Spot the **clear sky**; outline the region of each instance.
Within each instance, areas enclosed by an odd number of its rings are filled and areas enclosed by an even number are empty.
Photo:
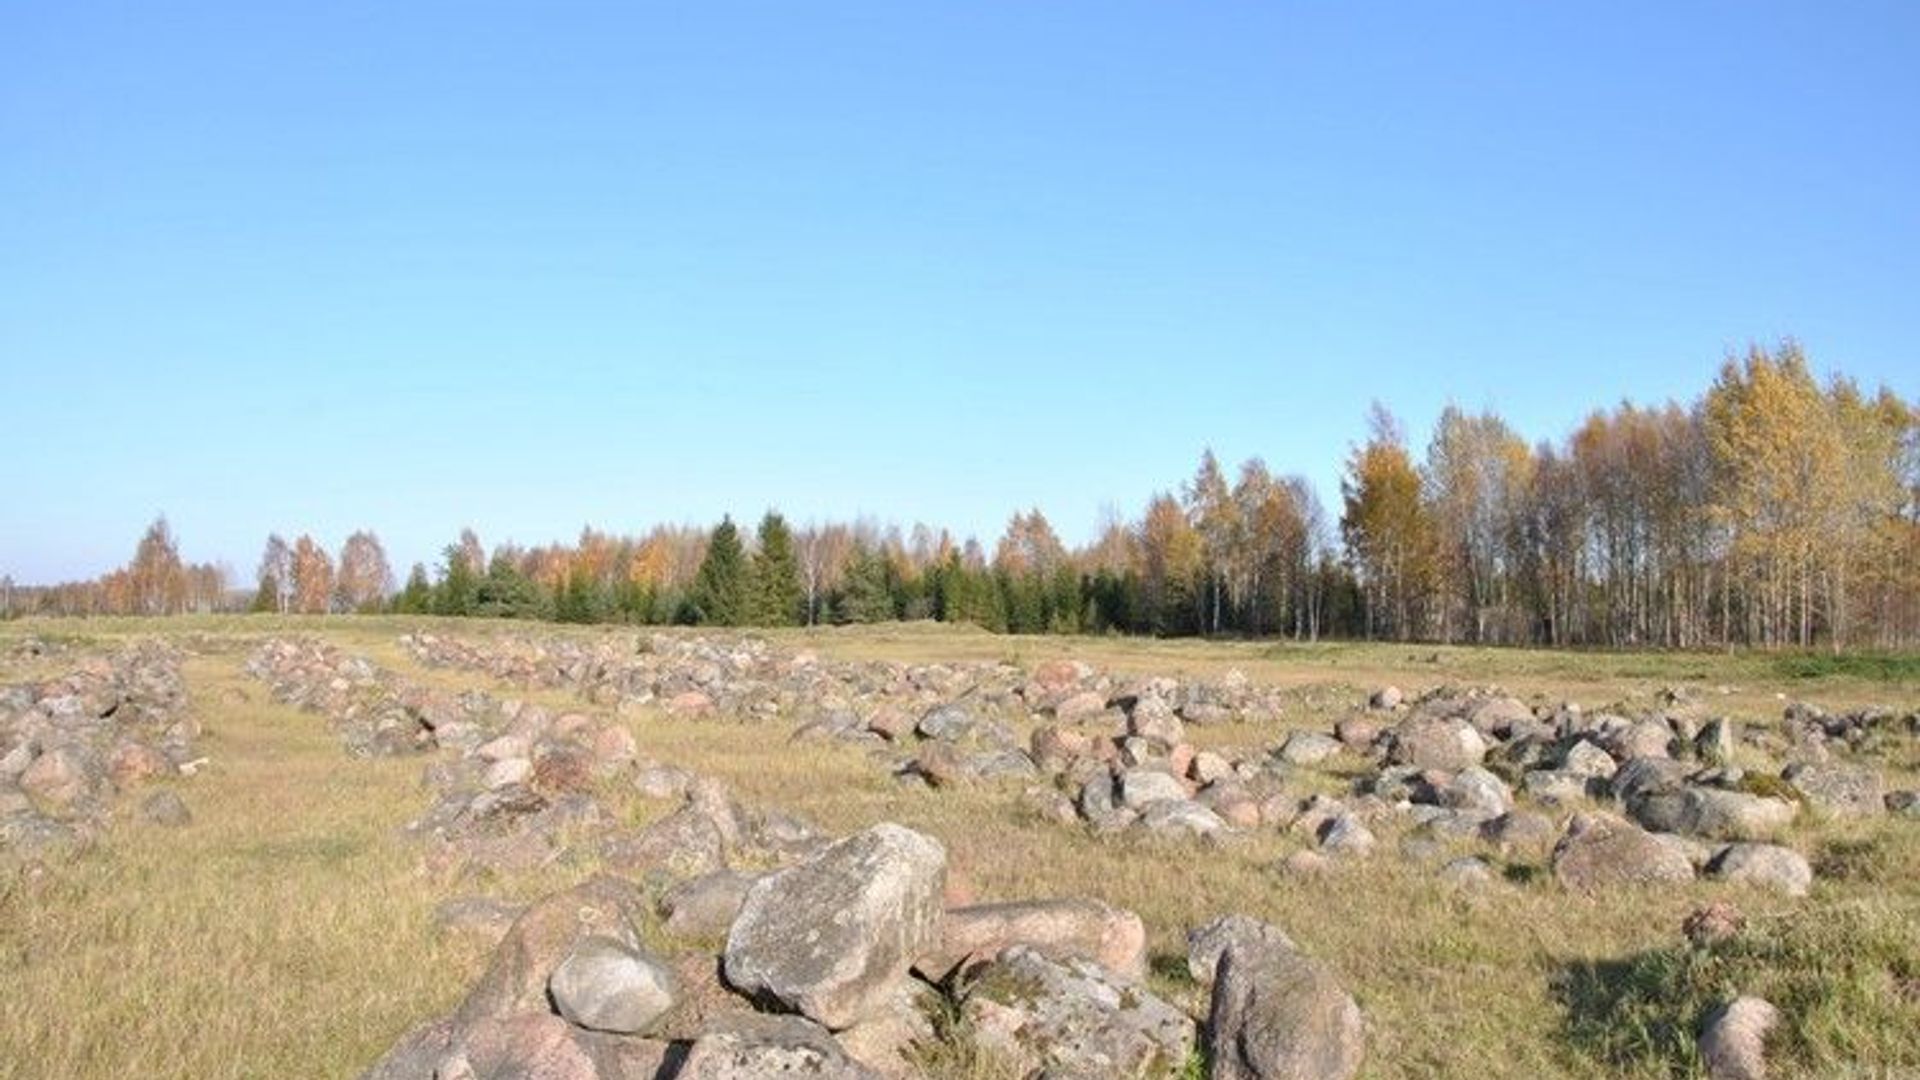
[[[472,524],[486,542],[573,539],[583,522],[618,531],[782,508],[795,520],[865,513],[994,537],[1013,509],[1039,504],[1070,542],[1089,537],[1104,503],[1128,513],[1189,474],[1203,447],[1312,477],[1331,508],[1342,460],[1376,397],[1404,417],[1417,443],[1444,402],[1498,409],[1530,438],[1560,437],[1595,405],[1692,397],[1731,348],[1796,335],[1819,365],[1920,398],[1920,4],[1888,3],[869,3],[140,3],[22,0],[0,6],[0,409],[5,421],[0,571],[29,582],[93,575],[124,561],[152,515],[167,511],[190,559],[223,559],[248,578],[267,532],[310,532],[333,548],[356,526],[376,529],[402,571]]]

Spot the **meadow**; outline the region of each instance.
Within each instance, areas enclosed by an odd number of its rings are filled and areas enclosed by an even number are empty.
[[[1491,856],[1499,877],[1482,890],[1450,888],[1427,863],[1386,852],[1314,875],[1285,873],[1281,862],[1309,840],[1272,828],[1213,845],[1098,835],[1038,816],[1015,783],[933,790],[903,785],[858,747],[787,739],[788,723],[676,718],[656,708],[618,710],[644,757],[722,779],[743,799],[796,812],[836,835],[891,820],[939,837],[975,898],[1091,896],[1138,913],[1148,927],[1153,991],[1204,1016],[1205,996],[1184,971],[1185,930],[1228,911],[1273,922],[1337,972],[1366,1015],[1366,1076],[1662,1077],[1694,1073],[1693,1034],[1702,1010],[1732,992],[1762,993],[1795,1014],[1777,1063],[1784,1075],[1908,1075],[1920,1062],[1920,825],[1899,815],[1858,822],[1806,813],[1784,839],[1816,867],[1813,893],[1798,899],[1711,882],[1584,897],[1557,886],[1537,853]],[[411,1027],[452,1007],[487,962],[486,946],[434,929],[434,905],[458,891],[427,871],[401,827],[424,809],[418,758],[348,759],[321,718],[275,702],[241,664],[268,637],[307,634],[434,687],[478,687],[564,710],[595,709],[564,689],[501,685],[484,675],[422,666],[399,639],[419,628],[474,638],[528,632],[525,626],[427,618],[230,616],[0,624],[0,684],[51,677],[71,656],[157,635],[179,645],[206,768],[190,779],[167,780],[193,810],[190,826],[163,830],[123,815],[86,851],[0,876],[0,1076],[354,1076]],[[913,663],[1082,661],[1117,675],[1195,677],[1234,671],[1287,692],[1288,709],[1274,720],[1189,727],[1195,746],[1259,753],[1295,730],[1328,731],[1379,686],[1497,685],[1529,702],[1640,709],[1676,691],[1753,729],[1777,727],[1790,700],[1835,709],[1920,706],[1920,664],[1911,657],[1826,657],[1815,654],[1583,652],[1390,644],[1013,637],[928,625],[765,632],[774,647],[836,659]],[[1714,899],[1737,902],[1754,930],[1742,952],[1707,956],[1689,947],[1679,928],[1690,911]],[[527,898],[554,891],[599,869],[577,861],[485,883],[488,895]],[[1910,736],[1870,748],[1889,790],[1920,787],[1920,741]],[[934,1076],[995,1077],[1001,1066],[956,1044],[929,1050],[923,1068]],[[1333,795],[1349,790],[1361,771],[1336,760],[1303,782]],[[626,791],[608,791],[609,804],[635,822],[660,811]],[[25,659],[13,646],[31,637],[66,648]],[[541,629],[588,638],[620,631]]]

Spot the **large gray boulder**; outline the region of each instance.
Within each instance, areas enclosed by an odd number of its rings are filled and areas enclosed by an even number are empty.
[[[1512,794],[1505,782],[1484,767],[1472,766],[1462,770],[1446,781],[1437,792],[1440,806],[1498,816],[1512,809]]]
[[[940,941],[946,853],[939,841],[896,824],[881,824],[832,845],[814,857],[755,882],[728,934],[723,967],[728,983],[751,996],[804,1015],[834,1030],[848,1027],[880,1009],[914,961]]]
[[[1184,800],[1189,798],[1189,792],[1179,779],[1167,772],[1149,767],[1129,769],[1118,777],[1118,788],[1122,805],[1130,809],[1139,810],[1156,801],[1171,800]]]
[[[622,1034],[647,1034],[675,1004],[678,996],[677,978],[669,967],[641,951],[619,941],[593,935],[578,942],[549,978],[549,990],[557,1011],[571,1023],[587,1029]]]
[[[1134,984],[1120,980],[1096,964],[1081,960],[1053,961],[1031,948],[1016,945],[979,971],[966,990],[961,1011],[980,1045],[1014,1064],[1022,1074],[1091,1080],[1162,1077],[1177,1069],[1191,1056],[1196,1025],[1182,1011]]]
[[[1813,872],[1807,860],[1797,852],[1789,848],[1772,844],[1738,843],[1730,845],[1718,853],[1705,869],[1708,877],[1770,890],[1796,897],[1806,896],[1813,882]]]
[[[1305,731],[1295,731],[1287,737],[1277,753],[1281,760],[1291,764],[1306,765],[1318,764],[1341,752],[1345,745],[1337,739],[1321,732]]]
[[[1231,936],[1219,958],[1206,1033],[1210,1077],[1214,1080],[1345,1080],[1357,1074],[1364,1055],[1364,1030],[1360,1009],[1327,967],[1295,949],[1282,933],[1244,932]]]
[[[1493,697],[1474,707],[1468,718],[1475,729],[1488,736],[1505,737],[1517,727],[1523,727],[1533,723],[1534,717],[1532,710],[1518,699],[1510,697]]]
[[[1156,836],[1180,838],[1213,837],[1227,829],[1227,822],[1211,808],[1197,801],[1185,799],[1166,799],[1148,803],[1141,811],[1135,827]]]
[[[1691,881],[1694,876],[1693,864],[1682,849],[1610,814],[1594,813],[1576,815],[1553,851],[1551,864],[1554,877],[1570,890],[1589,892],[1628,886],[1643,886]]]
[[[1840,817],[1876,817],[1886,813],[1884,782],[1879,772],[1871,767],[1840,764],[1802,764],[1790,765],[1783,777],[1807,802],[1827,814]]]
[[[1410,766],[1422,770],[1431,769],[1454,772],[1482,763],[1488,749],[1486,739],[1470,724],[1458,718],[1416,715],[1396,726],[1391,733],[1392,742],[1388,757],[1389,763]]]
[[[1798,805],[1785,799],[1723,789],[1689,785],[1676,789],[1650,791],[1628,801],[1628,814],[1637,822],[1651,831],[1676,833],[1730,841],[1761,840],[1775,836],[1788,827],[1797,815]]]

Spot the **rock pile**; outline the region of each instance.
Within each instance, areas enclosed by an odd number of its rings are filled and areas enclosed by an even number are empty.
[[[23,859],[84,845],[108,822],[111,797],[157,779],[191,774],[200,764],[193,750],[199,727],[189,714],[178,651],[160,644],[138,644],[110,654],[84,657],[68,674],[45,681],[0,687],[0,849]],[[180,819],[169,809],[154,818],[164,823]]]
[[[594,704],[626,707],[657,706],[674,715],[753,718],[802,717],[816,734],[890,742],[914,718],[939,705],[960,702],[977,711],[1002,716],[1045,716],[1067,721],[1085,720],[1118,708],[1119,701],[1142,692],[1160,698],[1186,723],[1267,722],[1280,717],[1288,696],[1275,688],[1258,686],[1236,671],[1213,680],[1125,680],[1077,662],[1053,660],[1028,671],[1005,663],[910,664],[884,661],[828,661],[808,652],[784,652],[757,638],[659,634],[600,636],[588,639],[560,635],[459,638],[418,632],[402,637],[402,645],[424,665],[485,673],[510,684],[572,689]]]
[[[274,700],[326,717],[350,753],[356,756],[393,756],[431,751],[445,740],[453,744],[481,729],[475,718],[485,703],[469,700],[475,695],[457,695],[421,686],[329,644],[313,638],[273,638],[252,652],[244,666],[248,674],[267,683]]]
[[[938,840],[894,824],[881,824],[839,840],[729,892],[723,946],[717,955],[696,936],[676,932],[639,886],[605,875],[536,903],[513,921],[485,973],[452,1014],[410,1032],[366,1074],[367,1080],[536,1075],[564,1078],[904,1077],[917,1075],[940,1037],[934,1018],[957,1015],[977,1046],[1026,1075],[1155,1079],[1181,1074],[1201,1052],[1221,1077],[1352,1077],[1363,1059],[1359,1008],[1327,967],[1302,954],[1280,930],[1236,915],[1195,932],[1190,962],[1215,989],[1207,1026],[1143,986],[1145,934],[1136,917],[1092,901],[1039,901],[948,909],[943,901],[947,854]]]
[[[247,661],[248,672],[269,682],[275,699],[325,716],[352,755],[439,753],[422,774],[433,801],[407,829],[428,845],[427,865],[445,879],[457,879],[494,872],[523,872],[590,855],[624,873],[707,873],[813,850],[824,842],[811,826],[786,814],[745,809],[714,782],[642,759],[627,727],[585,711],[558,713],[539,705],[471,690],[457,694],[430,688],[331,646],[306,639],[274,639],[261,646]],[[647,797],[677,802],[679,808],[644,827],[627,824],[605,804],[604,791],[625,784]]]
[[[865,747],[905,781],[937,790],[998,781],[1025,782],[1027,803],[1044,817],[1103,833],[1222,840],[1253,829],[1286,829],[1312,846],[1297,867],[1374,854],[1384,833],[1398,834],[1400,850],[1425,859],[1463,841],[1509,855],[1552,852],[1556,878],[1576,890],[1689,879],[1699,874],[1800,895],[1809,887],[1805,858],[1778,842],[1808,806],[1823,816],[1920,815],[1920,795],[1885,789],[1875,768],[1849,759],[1857,745],[1920,734],[1920,720],[1880,708],[1833,715],[1802,703],[1789,706],[1778,729],[1709,716],[1686,694],[1669,692],[1650,707],[1585,710],[1574,704],[1532,705],[1495,688],[1440,687],[1415,696],[1382,686],[1329,731],[1290,731],[1265,749],[1235,752],[1199,749],[1186,740],[1189,726],[1230,720],[1276,726],[1292,699],[1233,673],[1211,680],[1123,679],[1074,661],[1046,662],[1026,671],[1004,664],[921,665],[827,662],[805,653],[783,654],[759,640],[658,634],[645,638],[456,639],[413,634],[405,645],[426,662],[574,689],[599,702],[660,705],[670,716],[790,717],[796,738],[827,738]],[[1442,872],[1456,884],[1476,888],[1494,879],[1484,861],[1448,861]],[[1329,774],[1341,775],[1349,791],[1327,795]],[[1755,769],[1752,762],[1784,759],[1788,768]]]

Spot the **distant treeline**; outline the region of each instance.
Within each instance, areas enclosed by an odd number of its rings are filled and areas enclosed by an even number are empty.
[[[1108,520],[1089,547],[1068,550],[1039,509],[1014,515],[992,551],[938,529],[857,522],[794,527],[771,511],[746,535],[729,519],[710,529],[661,526],[638,538],[584,530],[575,544],[487,549],[466,529],[432,569],[416,564],[399,589],[375,534],[355,532],[335,558],[309,537],[267,539],[250,607],[277,612],[383,611],[591,622],[763,626],[935,619],[1012,632],[1341,636],[1460,642],[1682,647],[1734,644],[1895,648],[1920,643],[1920,411],[1885,388],[1869,395],[1843,377],[1821,387],[1794,343],[1727,361],[1713,385],[1692,404],[1598,410],[1561,443],[1529,444],[1496,415],[1446,408],[1422,457],[1416,459],[1395,419],[1376,406],[1367,439],[1347,459],[1338,519],[1329,518],[1311,484],[1250,459],[1230,475],[1209,451],[1188,483],[1150,498],[1137,520]],[[220,607],[227,586],[214,567],[183,565],[164,518],[141,540],[132,564],[97,581],[5,592],[6,613],[164,613]]]

